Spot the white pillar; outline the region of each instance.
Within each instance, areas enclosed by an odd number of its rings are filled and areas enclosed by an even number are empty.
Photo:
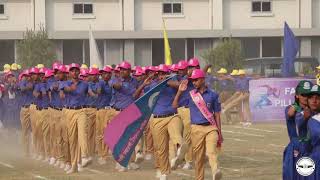
[[[104,62],[104,66],[108,64],[107,59],[107,41],[105,40],[103,40],[104,53],[103,58]]]
[[[39,30],[41,26],[45,28],[46,28],[46,0],[35,0],[35,29],[38,30]]]
[[[213,13],[211,14],[213,15],[212,20],[213,20],[212,24],[213,29],[218,30],[222,30],[223,28],[223,0],[213,0],[212,5],[213,6],[212,9]]]

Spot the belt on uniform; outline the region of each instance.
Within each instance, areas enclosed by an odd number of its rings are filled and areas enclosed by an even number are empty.
[[[164,118],[172,116],[178,113],[170,113],[172,114],[160,115],[153,115],[153,118]]]
[[[115,110],[117,111],[121,111],[123,110],[115,107],[111,107]]]
[[[87,105],[83,106],[83,108],[98,108],[96,106],[90,105]]]
[[[24,105],[21,107],[25,108],[29,108],[31,106],[29,105]]]
[[[43,110],[47,110],[49,108],[45,107],[47,108],[37,107],[35,108],[40,111]]]
[[[98,110],[105,109],[111,109],[113,107],[107,106],[103,107],[97,108]]]
[[[83,106],[74,106],[72,107],[65,107],[66,109],[73,110],[78,110],[83,108]]]
[[[205,122],[207,123],[196,124],[194,125],[207,126],[211,125],[211,123],[209,122]]]
[[[51,108],[59,111],[62,111],[62,108],[57,107],[53,106],[51,106]]]

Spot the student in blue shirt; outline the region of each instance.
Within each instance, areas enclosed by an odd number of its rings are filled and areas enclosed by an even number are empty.
[[[29,109],[33,99],[33,93],[32,95],[33,88],[33,84],[31,83],[29,71],[27,70],[21,74],[22,79],[19,83],[19,88],[21,92],[21,109],[20,113],[22,140],[24,151],[26,157],[30,156],[30,147],[31,143],[30,139],[31,131],[30,109]]]
[[[101,79],[99,82],[97,88],[97,93],[99,101],[98,103],[96,117],[96,145],[98,157],[98,163],[101,165],[105,164],[108,162],[106,161],[108,154],[108,148],[104,142],[104,130],[107,126],[110,120],[109,116],[113,114],[109,113],[112,111],[111,108],[110,104],[112,96],[112,88],[110,85],[110,80],[112,76],[112,70],[110,67],[106,66],[101,70],[100,69]]]
[[[68,122],[67,124],[68,134],[68,140],[70,147],[71,169],[67,170],[67,174],[74,173],[78,171],[80,167],[84,167],[93,160],[89,158],[88,143],[87,117],[83,108],[85,104],[84,100],[88,92],[88,86],[87,82],[82,81],[79,79],[80,69],[80,65],[73,63],[69,65],[69,72],[71,80],[67,81],[64,86],[63,91],[68,95],[68,99],[66,103],[66,108],[65,112],[66,118]]]
[[[50,164],[56,166],[54,167],[59,167],[64,168],[66,160],[67,155],[66,155],[65,151],[68,147],[66,145],[67,141],[65,135],[65,124],[63,120],[63,113],[64,101],[65,99],[60,98],[60,88],[59,88],[66,78],[66,69],[64,65],[58,65],[55,68],[54,74],[55,78],[55,82],[49,84],[49,94],[51,98],[50,105],[50,112],[52,116],[53,129],[50,131],[52,143],[53,143],[52,152],[53,156],[50,160]]]
[[[96,119],[97,107],[99,103],[98,91],[99,83],[99,69],[91,67],[88,72],[88,79],[89,77],[88,86],[88,92],[86,100],[86,106],[85,111],[87,116],[88,126],[88,144],[89,158],[93,158],[95,151],[95,141]]]
[[[36,127],[38,142],[37,149],[39,154],[44,158],[44,162],[49,162],[50,152],[50,117],[49,106],[50,100],[48,92],[49,89],[47,85],[45,70],[44,68],[43,68],[39,70],[39,74],[40,82],[36,84],[34,90],[33,89],[33,94],[35,98],[35,102],[37,106],[37,118],[38,118],[37,122]]]
[[[310,109],[311,113],[311,118],[309,118],[307,128],[308,126],[308,135],[309,133],[311,147],[312,149],[309,155],[309,157],[313,160],[315,164],[315,168],[311,175],[304,177],[308,180],[316,180],[320,179],[320,113],[320,86],[318,85],[314,85],[308,94],[308,105]]]
[[[218,167],[218,149],[221,145],[222,141],[221,129],[220,116],[221,107],[219,97],[219,95],[206,87],[205,82],[205,72],[199,69],[194,69],[190,78],[189,79],[193,84],[196,89],[192,90],[189,94],[190,95],[189,100],[188,107],[190,108],[191,124],[191,140],[194,157],[196,175],[195,179],[200,180],[204,180],[204,170],[205,158],[207,155],[213,176],[213,180],[217,180],[221,179],[221,173]],[[188,80],[184,80],[181,84],[173,102],[172,105],[174,108],[179,106],[179,99],[183,92],[187,90]],[[193,98],[193,93],[196,94]],[[205,113],[208,117],[204,116]],[[200,102],[200,105],[197,104]]]
[[[291,106],[286,107],[285,111],[285,115],[286,119],[287,129],[290,141],[286,147],[283,154],[283,179],[285,180],[300,179],[304,178],[298,174],[296,170],[296,163],[298,160],[300,158],[307,155],[308,151],[308,144],[303,140],[306,139],[307,133],[307,122],[309,122],[305,120],[304,114],[307,114],[308,104],[307,100],[308,98],[307,96],[313,84],[309,81],[300,81],[296,88],[295,102]]]

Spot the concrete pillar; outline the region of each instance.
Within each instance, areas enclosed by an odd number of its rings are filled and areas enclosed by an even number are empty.
[[[300,5],[301,3],[301,15],[300,19],[301,23],[300,21],[301,28],[312,28],[312,0],[299,0],[301,1]]]
[[[35,0],[34,3],[35,1],[35,6],[33,7],[35,7],[34,11],[35,15],[34,14],[35,18],[35,29],[38,30],[39,30],[41,26],[45,28],[46,24],[46,0]]]
[[[135,64],[134,57],[134,40],[124,40],[124,59],[131,63],[133,65]]]
[[[124,4],[123,3],[123,7],[124,13],[123,11],[124,18],[123,16],[124,20],[124,30],[127,31],[134,31],[135,19],[134,6],[134,2],[135,4],[134,0],[123,0]]]
[[[208,8],[211,9],[213,11],[212,14],[213,18],[212,16],[212,29],[217,30],[222,30],[223,28],[223,0],[212,0],[212,8]],[[210,28],[211,30],[211,27]]]
[[[58,60],[63,61],[63,40],[55,40],[55,49],[56,55]]]

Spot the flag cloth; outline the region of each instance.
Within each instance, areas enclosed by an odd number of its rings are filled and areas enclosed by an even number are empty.
[[[114,158],[121,166],[127,167],[128,164],[135,147],[140,139],[152,113],[158,99],[161,90],[165,88],[169,80],[175,76],[171,76],[165,80],[149,91],[130,105],[115,117],[107,126],[104,131],[104,141],[108,146],[112,152]]]
[[[295,75],[295,72],[294,63],[297,53],[299,49],[299,44],[294,34],[286,22],[285,21],[284,30],[284,54],[281,72],[283,77],[291,77]]]
[[[171,50],[169,42],[168,37],[166,30],[165,22],[163,19],[163,31],[164,41],[165,57],[165,64],[168,65],[172,65]]]

